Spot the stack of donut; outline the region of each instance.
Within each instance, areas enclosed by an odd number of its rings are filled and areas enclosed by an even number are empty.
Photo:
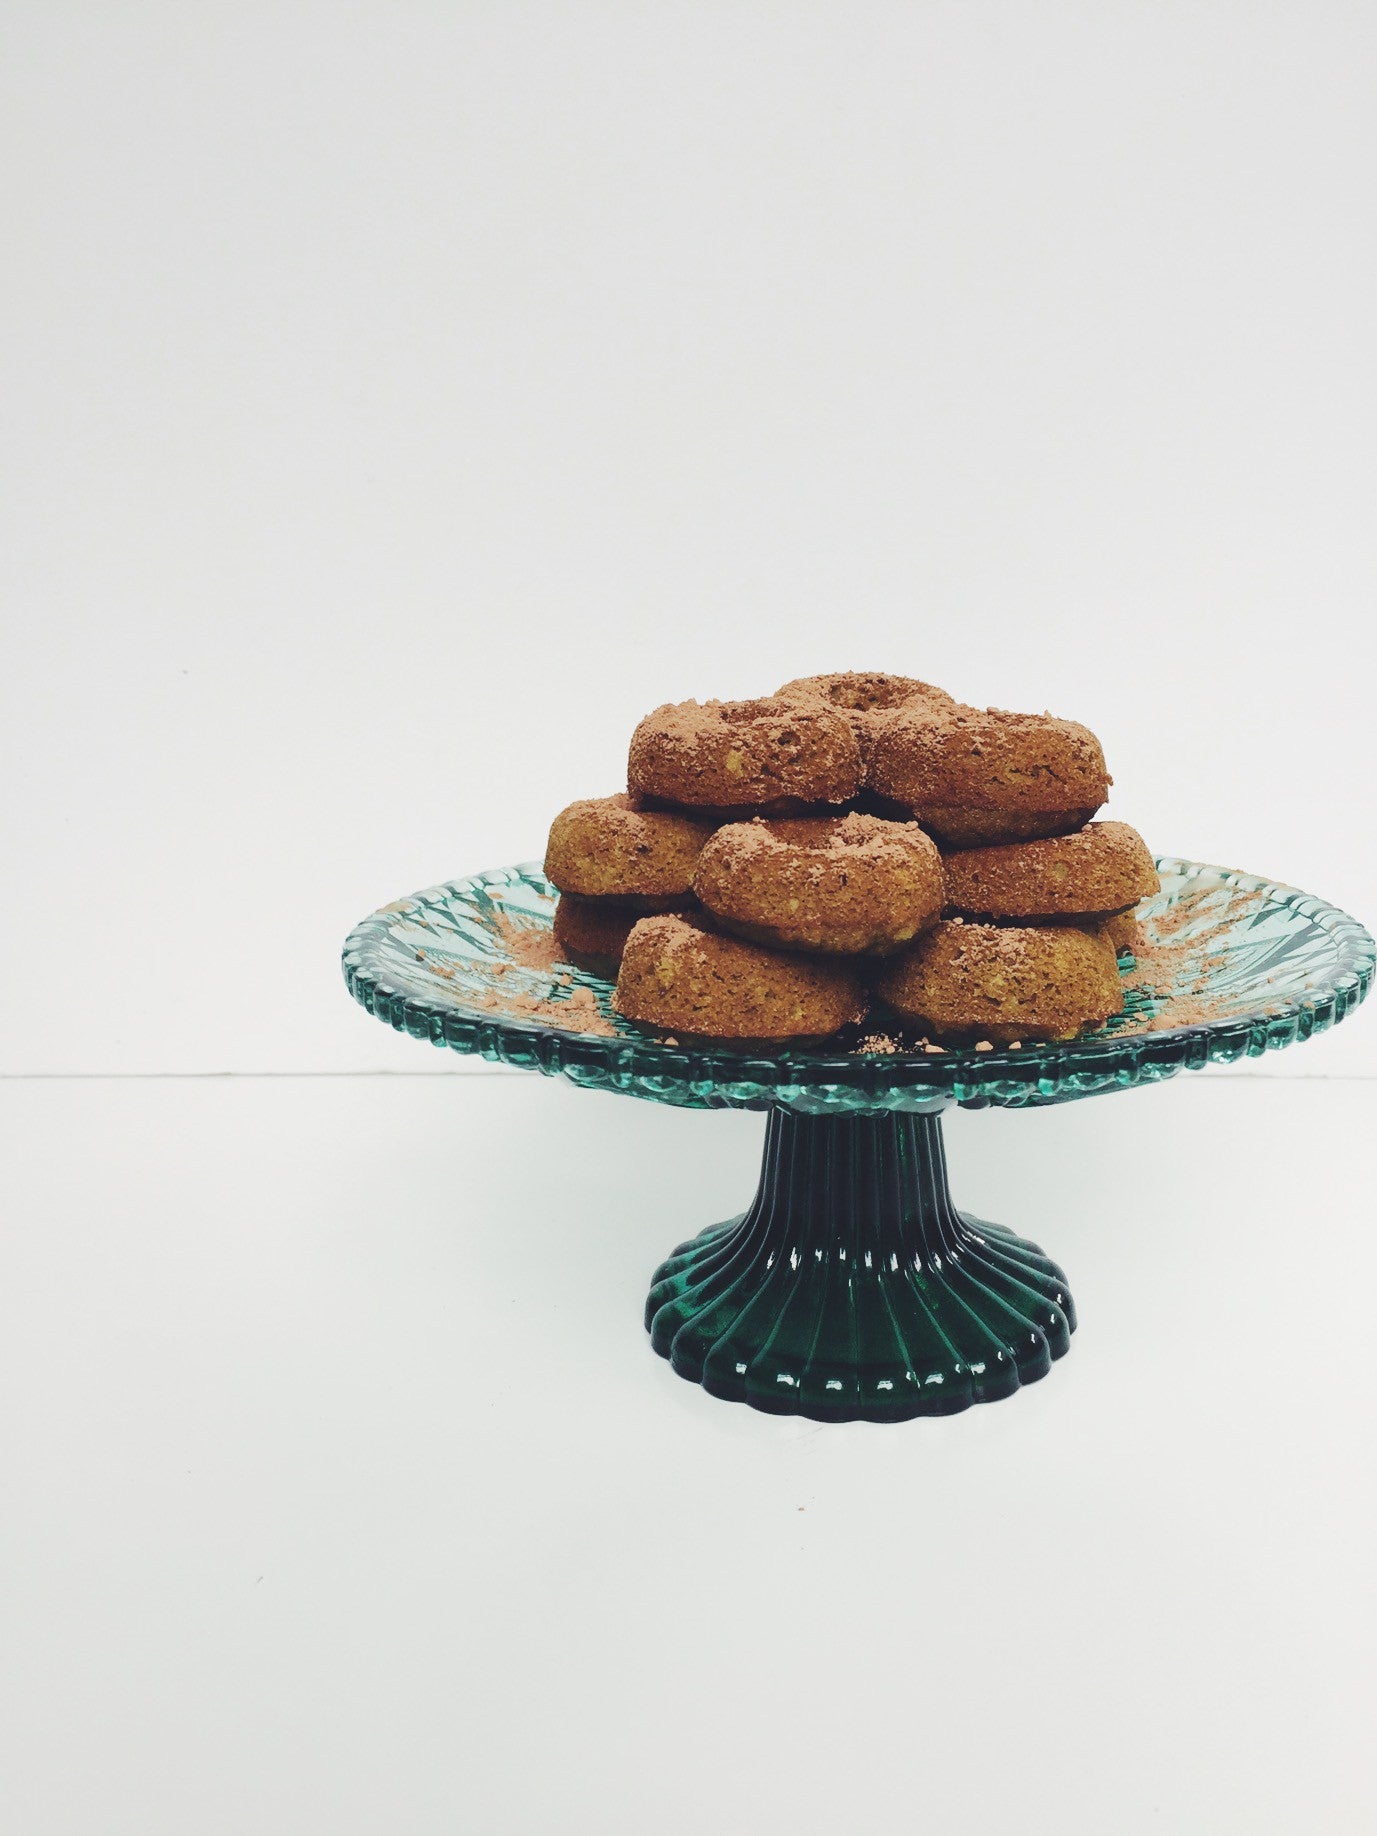
[[[673,1036],[764,1042],[821,1038],[858,1025],[877,1007],[930,1041],[991,1046],[1071,1038],[1120,1010],[1118,955],[1134,949],[1133,906],[1159,888],[1152,858],[1138,834],[1120,822],[1094,820],[1111,784],[1098,739],[1070,720],[965,706],[931,684],[887,674],[841,674],[793,680],[764,700],[668,704],[644,718],[631,739],[626,793],[572,804],[552,824],[545,873],[559,892],[554,934],[568,962],[617,982],[613,1005],[628,1020]]]

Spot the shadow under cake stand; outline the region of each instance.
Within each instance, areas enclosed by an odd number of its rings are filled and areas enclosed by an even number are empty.
[[[1217,867],[1170,858],[1158,860],[1162,891],[1138,910],[1149,940],[1171,946],[1172,986],[1127,990],[1126,1010],[1098,1032],[1073,1042],[1014,1050],[860,1054],[831,1048],[750,1050],[663,1043],[613,1014],[610,983],[570,968],[529,967],[546,958],[556,893],[536,864],[491,870],[397,900],[358,925],[345,942],[342,965],[350,992],[370,1014],[420,1040],[594,1088],[685,1107],[762,1109],[767,1115],[760,1185],[748,1210],[679,1246],[655,1272],[645,1314],[653,1346],[678,1372],[720,1398],[820,1420],[896,1421],[996,1400],[1043,1376],[1067,1349],[1077,1318],[1065,1275],[1035,1243],[956,1209],[948,1187],[940,1114],[950,1106],[1020,1108],[1075,1100],[1298,1043],[1344,1019],[1367,994],[1374,974],[1374,941],[1357,921],[1302,891]],[[1175,1025],[1172,1015],[1205,1010],[1209,1022]],[[580,1030],[593,1001],[605,1031]]]

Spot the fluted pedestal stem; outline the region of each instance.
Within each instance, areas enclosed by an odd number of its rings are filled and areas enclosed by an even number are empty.
[[[717,1395],[765,1410],[828,1420],[892,1420],[953,1412],[1002,1397],[1041,1377],[1068,1348],[1076,1317],[1064,1275],[1034,1244],[955,1210],[948,1188],[939,1115],[816,1117],[776,1108],[769,1111],[760,1186],[749,1211],[683,1244],[656,1272],[645,1315],[654,1348],[682,1375]]]

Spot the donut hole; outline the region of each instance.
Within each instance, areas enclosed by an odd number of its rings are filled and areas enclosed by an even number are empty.
[[[805,697],[825,704],[844,714],[878,714],[917,702],[928,701],[936,705],[952,705],[950,695],[935,686],[915,679],[878,672],[849,672],[840,674],[798,679],[784,686],[778,693],[790,699]]]
[[[857,682],[833,682],[822,691],[822,698],[838,709],[853,712],[872,712],[891,708],[901,704],[907,697],[904,691],[892,684]]]

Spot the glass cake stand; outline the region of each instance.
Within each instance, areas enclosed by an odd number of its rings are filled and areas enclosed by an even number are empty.
[[[553,889],[536,864],[497,869],[399,899],[356,926],[344,944],[343,969],[351,995],[382,1022],[432,1044],[622,1094],[685,1107],[763,1109],[767,1117],[760,1186],[748,1210],[679,1246],[655,1272],[645,1314],[653,1348],[714,1396],[813,1419],[895,1421],[996,1400],[1043,1376],[1068,1347],[1077,1316],[1063,1271],[1033,1242],[956,1209],[949,1192],[941,1131],[943,1109],[1047,1105],[1126,1088],[1295,1044],[1345,1018],[1367,994],[1374,974],[1374,941],[1358,922],[1304,892],[1222,868],[1171,858],[1158,860],[1162,891],[1138,910],[1149,941],[1164,950],[1170,984],[1128,990],[1125,1010],[1100,1030],[1069,1043],[985,1051],[858,1053],[835,1041],[813,1048],[745,1049],[662,1040],[613,1014],[610,984],[552,960]]]

